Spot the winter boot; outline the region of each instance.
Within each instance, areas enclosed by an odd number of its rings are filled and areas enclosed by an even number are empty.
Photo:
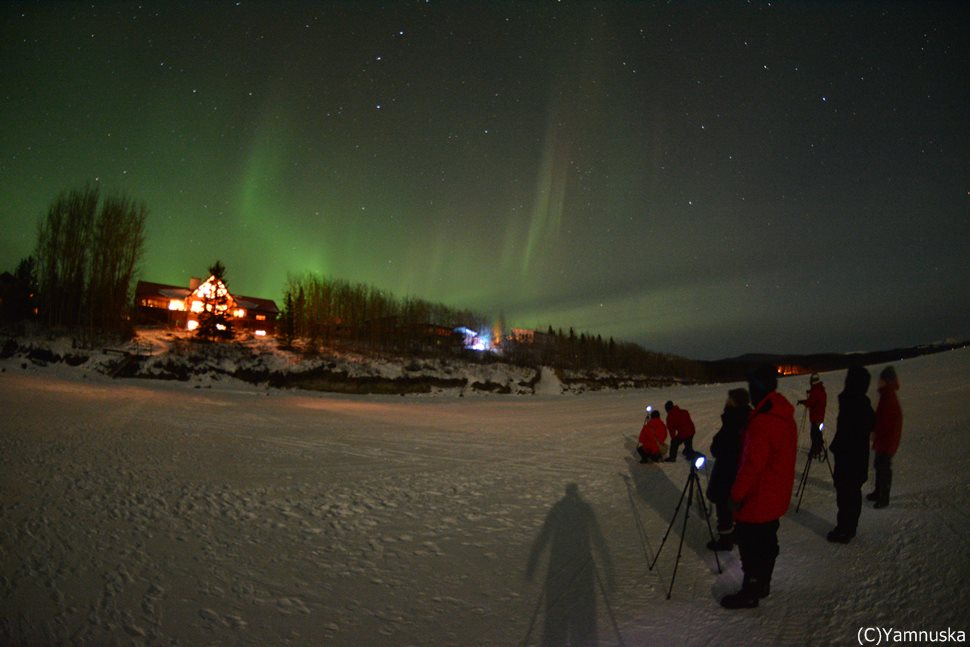
[[[767,596],[760,593],[764,590],[763,583],[756,579],[745,576],[741,590],[736,593],[724,596],[721,601],[721,606],[727,609],[738,609],[753,608],[757,607],[761,598]]]
[[[770,582],[764,582],[757,593],[758,597],[761,599],[767,598],[770,594]]]
[[[720,602],[721,606],[727,609],[746,609],[758,607],[759,602],[759,597],[751,591],[742,590],[736,593],[727,595],[722,598]]]
[[[855,532],[849,532],[843,529],[836,527],[826,535],[829,542],[837,543],[848,544],[855,535]]]

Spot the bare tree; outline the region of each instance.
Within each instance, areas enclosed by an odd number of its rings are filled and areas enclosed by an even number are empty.
[[[111,196],[103,201],[94,229],[91,251],[91,260],[88,284],[88,321],[91,328],[103,330],[119,330],[130,318],[129,308],[132,301],[131,287],[144,248],[147,208],[144,204],[136,203],[124,196]]]
[[[46,216],[39,224],[35,251],[39,304],[42,320],[50,326],[77,329],[83,326],[90,331],[120,332],[128,325],[132,285],[144,249],[147,209],[144,204],[134,202],[123,195],[111,196],[104,200],[99,211],[100,191],[90,186],[64,192],[50,206]]]
[[[63,192],[49,208],[46,218],[39,224],[37,245],[35,255],[38,261],[39,284],[44,320],[48,325],[74,327],[80,322],[84,301],[85,283],[92,227],[99,197],[98,189],[89,186],[82,189]]]

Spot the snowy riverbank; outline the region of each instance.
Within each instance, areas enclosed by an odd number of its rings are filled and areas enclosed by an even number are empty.
[[[258,338],[228,343],[199,342],[191,334],[145,329],[129,342],[79,349],[70,338],[7,338],[0,346],[0,370],[56,372],[69,367],[83,378],[103,375],[186,382],[200,388],[211,388],[214,384],[242,383],[275,388],[288,388],[346,394],[414,394],[456,396],[479,394],[530,395],[576,394],[591,391],[654,387],[678,383],[674,378],[622,374],[605,371],[555,371],[549,367],[531,368],[510,364],[497,358],[480,356],[431,358],[387,357],[325,350],[312,354],[281,348],[276,340]]]

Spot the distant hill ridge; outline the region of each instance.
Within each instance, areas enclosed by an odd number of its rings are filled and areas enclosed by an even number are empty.
[[[840,370],[853,365],[867,365],[887,363],[970,346],[970,341],[948,341],[931,344],[887,350],[844,353],[790,354],[750,353],[735,357],[705,362],[712,374],[724,376],[728,379],[742,379],[753,366],[766,363],[779,366],[784,374],[800,374]]]

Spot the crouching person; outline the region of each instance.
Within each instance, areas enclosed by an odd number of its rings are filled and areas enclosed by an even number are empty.
[[[721,418],[723,424],[712,440],[710,451],[715,460],[707,491],[707,497],[714,505],[717,512],[717,527],[719,538],[708,543],[707,547],[711,550],[729,551],[733,549],[735,540],[733,512],[730,503],[730,493],[736,477],[741,451],[741,437],[751,411],[748,392],[741,388],[730,390]]]
[[[661,419],[659,411],[655,410],[651,412],[649,420],[645,423],[640,432],[639,440],[640,446],[636,449],[641,458],[641,463],[646,463],[650,461],[657,462],[663,459],[664,444],[667,438],[667,427]]]
[[[735,530],[744,576],[741,591],[723,597],[720,604],[727,609],[752,608],[758,606],[759,600],[769,595],[771,578],[779,549],[777,535],[780,517],[787,511],[792,494],[797,446],[797,428],[794,418],[794,406],[777,391],[777,375],[774,366],[766,365],[754,370],[749,376],[749,389],[754,408],[742,437],[741,457],[736,478],[731,490],[731,501],[735,509]]]

